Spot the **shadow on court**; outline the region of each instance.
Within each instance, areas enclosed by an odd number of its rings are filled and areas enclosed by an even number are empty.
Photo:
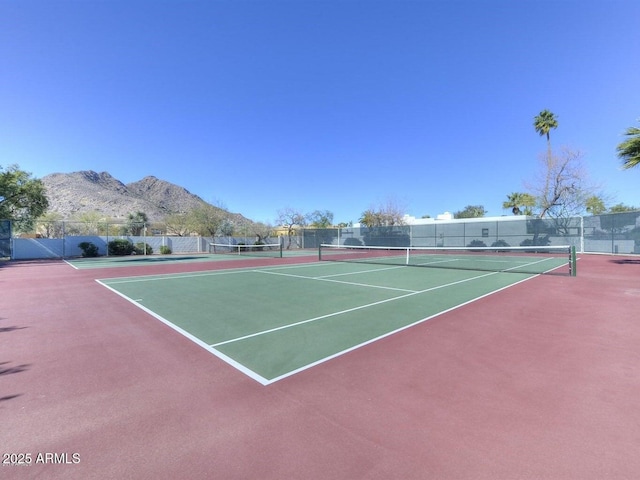
[[[0,402],[11,400],[19,397],[23,395],[24,394],[15,394],[13,395],[9,395],[2,397],[0,397]]]
[[[621,265],[631,265],[635,264],[636,265],[640,265],[640,258],[636,259],[626,258],[622,259],[619,259],[611,260],[611,263],[613,263]]]
[[[16,330],[20,330],[28,328],[29,327],[8,326],[10,327],[0,327],[0,333],[4,333],[11,332]]]
[[[31,365],[29,364],[24,364],[13,366],[3,366],[12,363],[10,362],[0,362],[0,376],[8,375],[18,373],[24,372],[24,371],[28,370]]]

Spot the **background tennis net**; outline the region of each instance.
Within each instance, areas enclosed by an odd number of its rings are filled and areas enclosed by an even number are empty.
[[[538,274],[551,273],[576,276],[576,258],[574,246],[490,247],[397,247],[363,246],[320,244],[319,249],[319,260],[326,261],[353,262],[457,269]]]
[[[234,255],[257,256],[282,258],[282,243],[272,244],[256,244],[252,245],[236,244],[231,244],[209,243],[209,253],[218,254]]]

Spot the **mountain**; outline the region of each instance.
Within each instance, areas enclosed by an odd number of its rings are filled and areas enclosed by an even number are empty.
[[[49,201],[49,212],[59,213],[64,219],[71,219],[84,212],[99,212],[107,218],[115,220],[125,220],[130,213],[144,212],[150,221],[161,221],[168,215],[174,213],[184,213],[207,204],[204,200],[182,187],[149,175],[138,181],[126,185],[106,172],[81,171],[70,173],[54,173],[41,178]],[[233,213],[234,217],[244,217]]]

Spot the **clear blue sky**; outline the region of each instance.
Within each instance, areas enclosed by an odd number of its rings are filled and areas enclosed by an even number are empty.
[[[568,146],[582,151],[591,176],[614,203],[640,206],[640,170],[622,171],[615,150],[628,126],[638,126],[640,111],[640,2],[636,0],[508,0],[376,1],[338,0],[66,1],[0,0],[0,166],[15,164],[39,178],[51,173],[85,170],[107,171],[126,184],[151,175],[177,184],[204,198],[255,220],[274,222],[279,209],[332,210],[335,222],[357,221],[363,211],[391,200],[415,217],[458,211],[469,205],[483,205],[490,215],[508,214],[501,206],[509,192],[523,191],[538,169],[538,157],[547,146],[533,129],[533,117],[545,108],[558,116],[559,128],[551,133],[553,147]]]

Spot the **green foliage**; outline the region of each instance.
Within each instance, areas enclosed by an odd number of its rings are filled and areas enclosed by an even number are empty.
[[[133,214],[129,214],[127,220],[126,230],[127,234],[134,236],[140,236],[143,232],[146,224],[148,220],[146,213],[138,211],[135,215]]]
[[[498,240],[492,243],[491,247],[499,248],[503,248],[511,246],[506,242],[507,241],[500,239],[502,240]]]
[[[630,127],[626,130],[625,134],[628,138],[617,146],[618,157],[623,160],[623,168],[628,169],[636,166],[640,164],[640,128],[634,127]]]
[[[395,212],[390,212],[383,210],[375,210],[369,209],[362,213],[359,221],[362,225],[370,228],[379,227],[387,227],[399,225],[403,225],[403,220],[402,215],[399,215]]]
[[[137,255],[149,255],[153,254],[153,250],[151,246],[148,244],[143,242],[139,242],[135,244],[135,246],[134,250]]]
[[[167,234],[181,236],[188,236],[191,231],[191,227],[189,215],[185,213],[176,213],[165,216],[165,223]]]
[[[475,218],[484,217],[486,213],[485,208],[481,205],[473,206],[475,205],[467,205],[464,210],[454,213],[454,218],[458,219],[461,218]]]
[[[196,232],[202,236],[214,237],[221,229],[227,231],[232,224],[228,223],[229,217],[229,213],[222,209],[211,205],[203,205],[192,210],[189,214],[189,224],[191,232]]]
[[[514,215],[527,215],[529,216],[533,214],[533,208],[536,204],[536,200],[533,195],[526,193],[515,192],[507,196],[507,201],[503,202],[503,208],[510,209]]]
[[[266,240],[273,234],[273,228],[271,225],[260,222],[255,222],[250,226],[250,231],[256,236],[258,241],[265,243],[273,243]]]
[[[127,239],[116,239],[108,242],[108,251],[109,255],[120,256],[131,255],[135,250],[133,243]]]
[[[534,127],[537,133],[541,136],[546,136],[548,144],[550,140],[550,130],[558,127],[558,122],[556,116],[550,111],[545,109],[538,114],[534,119]]]
[[[31,178],[31,174],[23,171],[16,165],[10,165],[5,171],[0,165],[0,219],[13,220],[15,230],[23,230],[30,229],[37,218],[45,213],[49,205],[45,192],[45,187],[41,180]]]
[[[344,240],[344,245],[354,245],[359,246],[363,245],[362,241],[361,240],[357,238],[349,237]]]
[[[172,249],[168,246],[167,245],[164,245],[160,246],[160,254],[167,255],[172,253]]]
[[[466,246],[471,248],[476,247],[486,247],[486,245],[483,241],[479,240],[473,240]]]
[[[77,246],[83,251],[82,256],[83,257],[95,257],[99,256],[99,251],[97,246],[91,242],[82,242]]]
[[[604,202],[600,197],[596,196],[591,196],[587,198],[585,203],[586,211],[592,215],[599,215],[605,212],[606,208]]]
[[[377,226],[381,224],[380,220],[377,213],[370,209],[365,211],[361,215],[359,219],[360,224],[366,227],[372,228]]]
[[[543,236],[534,237],[534,239],[526,239],[520,243],[520,246],[526,247],[529,246],[546,246],[550,245],[550,237],[547,235]]]
[[[640,208],[631,206],[627,206],[622,203],[619,203],[609,208],[608,214],[609,213],[622,213],[635,211],[640,210]]]
[[[315,211],[307,215],[307,220],[310,226],[316,228],[327,228],[332,225],[334,216],[333,213],[327,210],[321,211],[316,209]]]

